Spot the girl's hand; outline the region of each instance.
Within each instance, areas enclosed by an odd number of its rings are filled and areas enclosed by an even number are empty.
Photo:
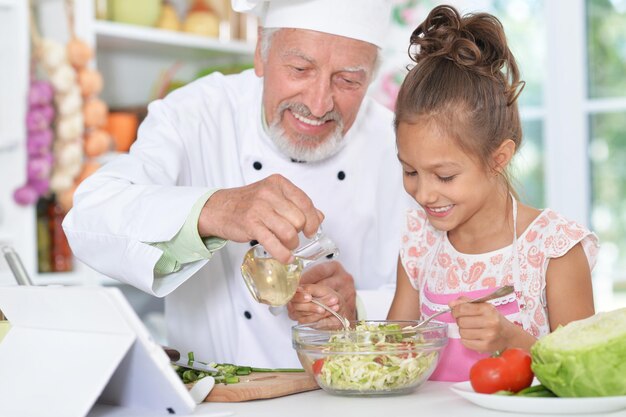
[[[449,303],[449,305],[452,309],[452,315],[455,319],[458,326],[462,344],[466,347],[479,352],[490,353],[498,351],[502,351],[508,347],[514,347],[513,341],[517,336],[524,337],[518,333],[526,333],[522,328],[517,326],[508,320],[501,314],[497,311],[496,307],[488,303],[467,303],[471,300],[466,297],[461,297]],[[526,346],[519,346],[525,349]]]
[[[355,314],[348,311],[347,304],[340,294],[327,285],[319,284],[305,284],[300,286],[292,299],[287,305],[288,312],[291,319],[296,321],[300,324],[307,324],[317,322],[323,320],[328,320],[328,325],[337,324],[337,319],[321,307],[310,302],[313,297],[339,313],[351,319],[355,319]]]

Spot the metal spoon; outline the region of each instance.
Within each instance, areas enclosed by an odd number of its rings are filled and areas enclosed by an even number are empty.
[[[319,301],[316,299],[311,299],[311,302],[321,307],[332,314],[334,316],[338,319],[344,328],[345,331],[350,330],[350,321],[345,317],[339,314],[323,303]]]
[[[6,261],[10,268],[16,280],[19,285],[26,285],[28,286],[33,285],[32,281],[23,265],[19,256],[15,250],[11,246],[5,245],[1,249]],[[6,320],[4,313],[0,310],[0,321]]]
[[[28,274],[17,252],[10,246],[7,245],[2,247],[2,252],[18,284],[21,285],[31,286],[33,283]]]
[[[479,303],[502,297],[511,293],[514,292],[514,288],[512,285],[508,285],[499,288],[493,292],[481,297],[468,301],[468,303]],[[417,329],[423,327],[427,324],[433,319],[443,314],[451,311],[453,309],[449,308],[438,312],[414,326],[407,327],[404,329],[412,330]]]

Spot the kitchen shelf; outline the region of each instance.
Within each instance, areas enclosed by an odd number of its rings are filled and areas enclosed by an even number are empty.
[[[255,45],[244,41],[225,41],[214,38],[155,28],[138,26],[100,20],[95,20],[94,29],[97,44],[99,49],[120,51],[121,50],[140,52],[157,52],[162,55],[175,56],[202,57],[220,55],[238,56],[251,58],[254,52]]]

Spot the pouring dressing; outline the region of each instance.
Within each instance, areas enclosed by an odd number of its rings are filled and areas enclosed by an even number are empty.
[[[339,251],[334,242],[327,236],[320,229],[312,239],[293,251],[294,261],[288,264],[283,264],[270,256],[262,245],[258,244],[253,247],[245,254],[241,268],[241,272],[248,289],[256,301],[274,307],[282,306],[288,303],[294,295],[298,287],[301,275],[305,268],[311,264],[330,255],[337,256]]]

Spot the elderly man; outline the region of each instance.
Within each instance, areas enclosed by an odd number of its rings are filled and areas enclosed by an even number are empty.
[[[239,271],[245,253],[257,241],[281,262],[287,262],[298,245],[299,231],[311,237],[323,222],[324,230],[340,248],[339,258],[315,266],[303,276],[302,283],[318,283],[334,289],[338,299],[327,300],[331,305],[347,305],[340,313],[355,318],[355,290],[374,289],[394,280],[403,212],[407,201],[402,190],[401,170],[395,154],[391,113],[365,95],[376,68],[389,6],[386,0],[234,0],[240,11],[257,6],[263,19],[252,70],[231,76],[213,74],[194,82],[153,103],[130,152],[110,162],[79,186],[73,207],[63,225],[75,255],[96,270],[159,297],[165,297],[168,344],[201,359],[269,367],[299,366],[291,347],[290,328],[294,323],[285,309],[271,309],[252,300]],[[311,303],[311,315],[322,313]]]

